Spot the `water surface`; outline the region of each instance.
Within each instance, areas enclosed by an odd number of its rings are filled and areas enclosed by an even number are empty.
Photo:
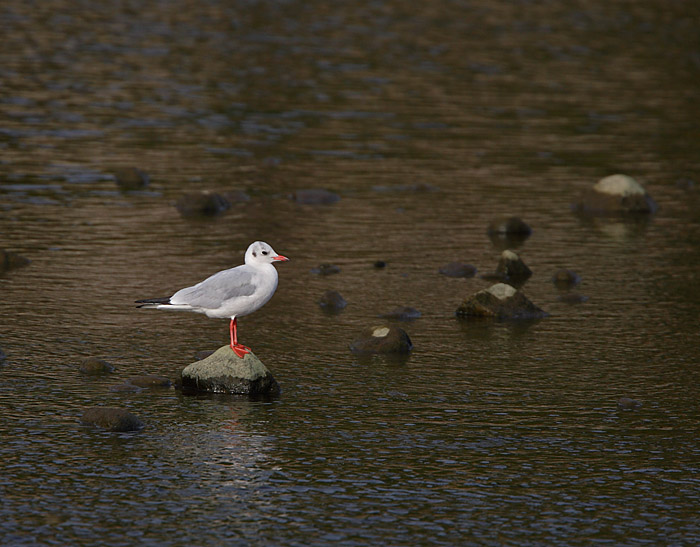
[[[699,542],[698,349],[700,179],[697,86],[700,11],[689,3],[435,2],[415,7],[396,2],[177,2],[140,6],[105,1],[87,9],[59,0],[45,3],[4,2],[0,14],[4,30],[0,58],[0,246],[31,258],[31,265],[0,276],[0,346],[8,356],[0,365],[0,540],[7,545],[259,544],[310,545],[694,544]],[[183,396],[174,389],[123,394],[109,388],[142,372],[173,377],[201,351],[227,343],[227,322],[133,308],[134,299],[163,296],[241,261],[248,243],[261,238],[292,260],[280,266],[279,291],[264,309],[240,320],[240,337],[264,361],[284,390],[273,401]],[[495,269],[501,249],[485,235],[491,219],[519,214],[534,232],[517,250],[535,273],[522,290],[551,317],[527,323],[462,322],[453,315],[462,299],[490,284],[480,278],[453,279],[438,275],[438,267],[452,261],[470,262],[483,274]],[[637,178],[661,205],[652,219],[578,218],[569,208],[576,195],[602,177],[619,171]],[[418,308],[422,318],[402,325],[416,346],[408,359],[358,359],[347,348],[363,328],[383,322],[377,316],[403,304]],[[184,192],[243,189],[252,199],[211,220],[183,220],[173,205]],[[81,411],[93,405],[125,406],[147,423],[142,432],[118,435],[79,425]],[[583,304],[563,303],[550,278],[562,266],[580,273]],[[145,192],[119,193],[112,173],[121,166],[137,166],[152,177]],[[303,188],[325,188],[342,196],[333,206],[299,206],[287,196]],[[91,354],[115,364],[116,373],[104,378],[82,378],[76,366]],[[316,301],[328,289],[339,290],[350,304],[338,315],[323,314]],[[337,264],[342,272],[328,277],[310,273],[320,263]],[[621,396],[642,402],[637,411],[618,408]]]

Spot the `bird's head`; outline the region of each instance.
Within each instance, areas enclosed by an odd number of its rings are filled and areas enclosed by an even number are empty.
[[[256,241],[249,246],[245,255],[245,264],[258,264],[271,263],[279,261],[288,261],[288,258],[275,252],[269,244],[261,241]]]

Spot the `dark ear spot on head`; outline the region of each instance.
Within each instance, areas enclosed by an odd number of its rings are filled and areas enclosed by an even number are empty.
[[[257,254],[254,250],[252,253],[253,257],[256,257],[257,255]]]

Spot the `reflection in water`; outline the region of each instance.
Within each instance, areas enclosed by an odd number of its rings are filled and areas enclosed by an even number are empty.
[[[601,217],[591,216],[581,216],[579,219],[581,223],[589,229],[593,230],[604,236],[608,239],[623,245],[633,242],[637,239],[642,238],[646,235],[652,220],[646,215],[640,216],[636,215],[631,218]]]
[[[612,542],[698,543],[697,506],[697,319],[698,165],[696,5],[647,2],[642,5],[489,2],[367,3],[272,2],[192,4],[186,1],[130,7],[109,0],[84,9],[69,2],[29,3],[8,0],[0,8],[3,32],[0,64],[0,246],[28,257],[32,264],[1,275],[0,348],[8,357],[0,362],[0,470],[0,544],[103,543],[419,544]],[[188,315],[163,318],[135,312],[132,302],[144,293],[167,294],[237,263],[249,241],[266,240],[292,258],[271,301],[241,328],[242,343],[253,347],[283,388],[282,397],[268,401],[185,396],[175,391],[114,392],[110,387],[138,373],[175,376],[198,352],[226,344],[226,325]],[[437,274],[439,265],[460,261],[493,272],[503,248],[515,248],[534,273],[522,290],[551,317],[533,323],[461,321],[453,315],[461,300],[491,284],[481,278],[450,278]],[[569,207],[578,194],[603,176],[619,172],[640,178],[662,209],[649,221],[575,217]],[[420,309],[421,317],[403,324],[415,347],[406,359],[359,359],[348,351],[353,338],[398,305]],[[213,219],[183,219],[173,205],[182,195],[199,190],[244,191],[249,197]],[[83,409],[97,404],[126,407],[147,424],[137,434],[112,434],[78,424]],[[486,232],[490,221],[519,215],[534,231],[525,241],[490,240]],[[577,271],[587,301],[575,305],[562,301],[550,278],[560,267]],[[114,174],[124,166],[147,171],[151,182],[144,190],[120,192]],[[112,375],[85,379],[76,370],[82,358],[92,354],[116,366]],[[288,198],[304,189],[324,189],[341,199],[315,206]],[[341,292],[348,305],[339,314],[327,315],[316,302],[328,290]],[[309,272],[320,263],[338,264],[341,273],[322,277]],[[618,408],[621,396],[643,402],[636,411]]]

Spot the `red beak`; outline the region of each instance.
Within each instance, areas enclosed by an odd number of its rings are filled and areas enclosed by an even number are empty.
[[[273,257],[273,260],[278,261],[289,261],[289,258],[286,257],[282,255],[275,255],[277,256]]]

